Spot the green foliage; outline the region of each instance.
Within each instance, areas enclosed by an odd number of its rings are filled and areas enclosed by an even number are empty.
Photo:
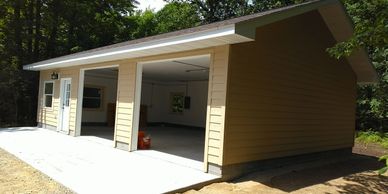
[[[198,15],[196,14],[196,10],[192,6],[187,3],[173,2],[168,4],[163,8],[159,11],[155,13],[153,10],[148,9],[144,11],[137,11],[132,15],[127,17],[128,21],[132,21],[132,27],[128,28],[132,30],[129,34],[130,39],[136,39],[159,34],[192,27],[196,26],[200,24],[200,20]]]
[[[200,19],[198,15],[196,14],[196,10],[194,7],[187,3],[176,2],[172,2],[172,3],[167,4],[164,8],[157,12],[155,17],[157,25],[155,29],[156,33],[164,33],[179,30],[188,28],[196,26],[200,24]]]
[[[127,35],[130,30],[130,19],[126,16],[133,13],[135,1],[121,0],[89,1],[67,0],[63,1],[59,0],[16,0],[14,1],[0,1],[0,114],[0,127],[7,126],[34,125],[36,118],[37,96],[39,77],[37,72],[25,71],[22,70],[22,65],[54,57],[130,39],[131,37]]]
[[[224,20],[236,17],[250,14],[265,11],[271,9],[282,7],[306,1],[307,0],[226,0],[222,1],[212,0],[168,0],[168,2],[181,2],[188,3],[198,11],[196,11],[198,15],[202,20],[202,23],[210,23]]]
[[[358,87],[357,112],[357,124],[359,129],[368,128],[373,128],[382,131],[388,131],[388,55],[388,0],[343,0],[347,11],[351,18],[354,24],[354,34],[347,41],[339,43],[332,48],[328,48],[328,52],[334,57],[339,58],[350,55],[354,51],[363,47],[367,49],[370,58],[378,74],[379,79],[377,84],[371,85],[362,85]]]
[[[386,166],[382,168],[378,171],[378,174],[381,175],[387,172],[388,170],[388,155],[383,155],[385,156],[381,156],[379,159],[379,161],[384,161],[385,159],[385,164]]]
[[[181,2],[187,2],[196,8],[198,16],[202,19],[202,23],[210,23],[227,19],[248,14],[250,13],[249,4],[248,5],[249,0],[226,0],[222,1],[212,0],[174,0]]]
[[[342,0],[345,5],[347,12],[351,17],[353,21],[354,25],[354,32],[352,37],[348,40],[344,42],[338,44],[329,50],[330,54],[331,54],[337,58],[344,56],[348,56],[354,51],[362,47],[373,47],[372,53],[374,49],[386,49],[388,42],[388,0]]]
[[[356,139],[354,139],[358,142],[367,144],[370,143],[375,143],[380,145],[385,148],[388,148],[388,133],[384,133],[371,130],[366,130],[368,131],[360,131],[356,133]]]
[[[286,6],[290,5],[295,4],[301,3],[307,1],[305,0],[253,0],[252,3],[252,11],[255,12],[260,12],[268,10]]]
[[[139,11],[133,16],[132,17],[136,23],[136,27],[133,33],[132,32],[132,37],[135,39],[149,36],[154,35],[155,35],[155,29],[157,24],[155,18],[155,13],[151,10],[147,10],[143,12]]]

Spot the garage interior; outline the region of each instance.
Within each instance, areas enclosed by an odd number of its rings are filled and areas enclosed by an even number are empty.
[[[203,162],[204,152],[205,133],[208,90],[209,72],[210,56],[209,55],[199,56],[143,63],[142,68],[141,103],[139,119],[139,131],[144,131],[146,136],[151,137],[151,150],[157,151],[198,161]]]
[[[84,88],[83,92],[82,115],[81,136],[94,136],[110,140],[113,140],[114,132],[117,93],[118,67],[114,68],[108,68],[100,69],[86,70],[84,76]]]

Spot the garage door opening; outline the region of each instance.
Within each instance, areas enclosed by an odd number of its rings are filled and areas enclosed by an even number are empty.
[[[150,136],[151,140],[151,150],[157,151],[201,162],[204,160],[204,150],[206,121],[208,90],[210,55],[192,57],[142,63],[141,103],[139,118],[139,131],[144,131],[146,136]]]
[[[81,136],[93,136],[109,140],[113,140],[114,133],[117,92],[118,70],[117,66],[114,68],[94,69],[90,70],[85,70],[84,77],[83,97],[82,104],[82,115],[81,132]]]

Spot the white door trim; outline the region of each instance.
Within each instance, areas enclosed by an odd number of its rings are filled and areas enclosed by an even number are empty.
[[[159,60],[149,60],[137,62],[136,67],[135,95],[133,115],[132,132],[131,133],[132,140],[130,148],[130,151],[134,151],[137,150],[137,146],[139,126],[140,111],[141,101],[141,92],[143,69],[143,65],[148,63],[164,61],[169,61],[175,59],[188,58],[200,56],[208,56],[210,59],[209,70],[209,80],[207,94],[206,120],[205,135],[204,143],[205,141],[204,147],[204,151],[203,170],[204,172],[208,172],[208,144],[210,125],[210,113],[211,105],[212,79],[214,63],[214,52],[210,52],[205,54],[194,55],[183,57],[176,57],[166,58]]]
[[[85,71],[88,70],[102,69],[116,67],[118,68],[119,67],[120,66],[117,64],[112,65],[102,66],[86,68],[81,68],[79,74],[78,87],[77,98],[76,117],[75,132],[75,136],[80,136],[81,134],[82,115],[82,111],[83,95],[84,83]]]

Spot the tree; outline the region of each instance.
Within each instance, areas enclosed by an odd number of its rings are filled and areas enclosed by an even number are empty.
[[[289,5],[301,3],[307,0],[228,0],[224,1],[210,0],[171,0],[167,2],[183,2],[190,3],[197,11],[198,16],[202,19],[202,23],[210,23],[224,20],[232,18],[246,15],[254,13],[261,12],[271,9],[282,7]]]
[[[134,9],[137,1],[119,0],[90,1],[82,0],[17,0],[15,1],[5,0],[0,2],[0,47],[0,127],[5,126],[34,125],[36,116],[38,85],[38,72],[22,71],[22,65],[83,50],[131,39],[130,32],[134,30],[127,16],[134,13]]]
[[[302,3],[303,2],[307,0],[253,0],[252,3],[251,7],[252,11],[250,12],[261,12],[266,11],[272,9],[278,8],[294,4]]]
[[[387,47],[388,41],[388,0],[342,0],[345,6],[347,12],[350,16],[354,24],[354,32],[351,38],[344,42],[338,44],[334,47],[329,50],[329,51],[334,57],[339,58],[345,56],[349,56],[353,51],[358,49],[361,47],[367,47],[370,51],[370,55],[376,49],[383,49]]]
[[[339,58],[348,56],[354,51],[363,47],[367,49],[370,58],[378,74],[379,78],[378,83],[373,85],[361,86],[358,89],[359,96],[357,101],[358,129],[367,129],[371,128],[382,131],[388,129],[386,122],[388,118],[388,34],[388,0],[343,0],[346,9],[354,24],[354,33],[349,39],[336,45],[332,48],[327,49],[333,57]]]
[[[157,23],[156,25],[155,17],[155,13],[151,10],[148,9],[143,12],[141,11],[136,12],[136,14],[135,15],[131,17],[135,21],[136,25],[134,32],[133,31],[132,36],[134,39],[141,38],[157,34],[157,33],[155,30]]]
[[[200,18],[196,13],[196,9],[188,3],[182,2],[172,2],[166,5],[166,6],[156,13],[155,18],[156,25],[155,29],[156,33],[164,33],[179,30],[188,28],[196,26],[200,24]]]
[[[187,3],[191,4],[196,11],[198,16],[202,19],[202,23],[210,23],[223,20],[248,14],[249,12],[249,0],[227,0],[223,1],[211,0],[171,0],[167,2],[173,3],[176,2]]]

